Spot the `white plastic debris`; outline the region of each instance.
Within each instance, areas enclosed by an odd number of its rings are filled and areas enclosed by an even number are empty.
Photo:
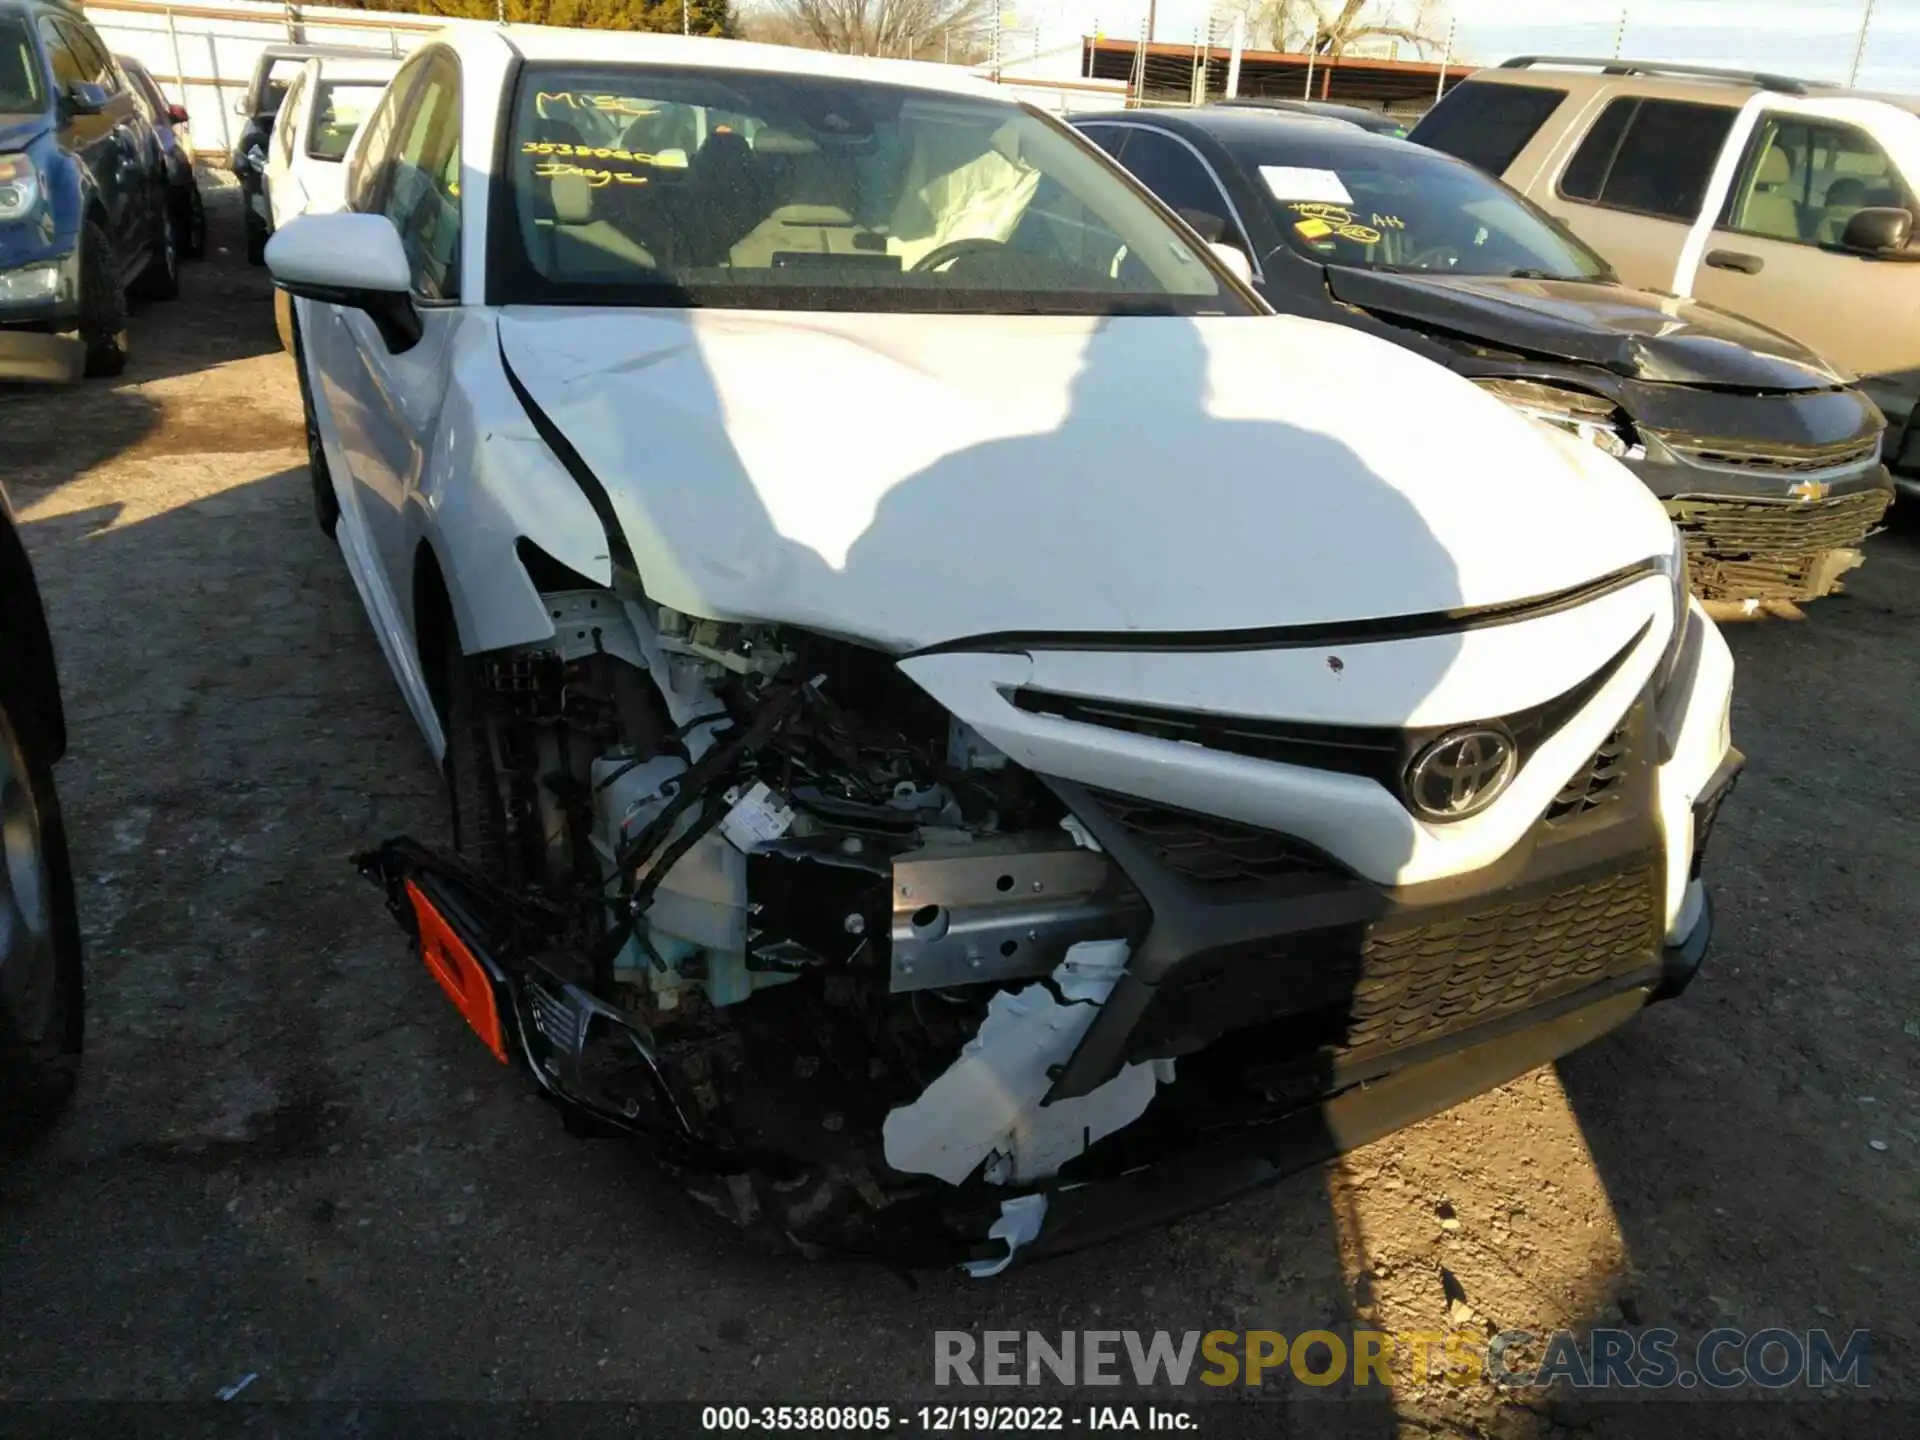
[[[1089,1094],[1040,1106],[1052,1083],[1049,1070],[1070,1057],[1125,968],[1129,948],[1124,941],[1099,941],[1074,944],[1051,976],[1064,1004],[1042,983],[994,995],[980,1029],[955,1060],[913,1103],[893,1109],[882,1126],[887,1164],[902,1172],[929,1174],[957,1186],[986,1161],[985,1179],[998,1184],[1024,1184],[1046,1178],[1095,1142],[1137,1120],[1152,1100],[1157,1084],[1171,1079],[1171,1067],[1157,1062],[1131,1065]]]
[[[1004,1240],[1007,1246],[1007,1254],[999,1259],[965,1261],[962,1267],[972,1278],[986,1278],[1000,1273],[1011,1263],[1017,1251],[1037,1237],[1043,1225],[1048,1203],[1046,1195],[1035,1193],[1003,1201],[1001,1215],[989,1229],[987,1238]]]
[[[1069,834],[1078,847],[1092,851],[1104,853],[1103,848],[1079,819],[1071,815],[1066,815],[1060,822],[1060,827]]]
[[[738,800],[721,823],[722,834],[743,853],[782,837],[793,824],[794,817],[791,808],[775,797],[765,783],[757,781]]]
[[[224,1387],[216,1392],[217,1399],[221,1401],[232,1401],[258,1378],[257,1372],[249,1372],[234,1383]]]

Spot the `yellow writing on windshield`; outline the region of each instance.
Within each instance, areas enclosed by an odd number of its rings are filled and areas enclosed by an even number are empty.
[[[534,167],[534,177],[549,180],[576,176],[585,179],[590,188],[603,188],[612,184],[641,185],[648,183],[648,177],[628,172],[583,167],[567,162],[542,162]]]
[[[632,117],[652,116],[660,112],[657,107],[642,99],[615,95],[576,95],[571,92],[537,92],[535,99],[536,114],[544,118],[548,116],[550,108],[567,109],[589,108],[604,113]]]
[[[662,163],[660,156],[645,152],[636,152],[616,147],[591,147],[562,142],[543,142],[523,141],[522,153],[532,155],[562,156],[579,159],[614,160],[656,167]]]
[[[1294,224],[1295,231],[1310,241],[1334,236],[1364,245],[1378,244],[1382,238],[1381,230],[1359,223],[1348,207],[1325,202],[1298,202],[1287,207],[1306,217]],[[1378,223],[1383,217],[1373,216]]]

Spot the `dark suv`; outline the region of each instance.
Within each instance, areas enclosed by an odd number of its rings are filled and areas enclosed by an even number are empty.
[[[142,298],[173,298],[178,288],[177,256],[164,168],[156,138],[128,82],[99,36],[77,9],[43,0],[0,0],[0,380],[68,381],[80,375],[116,375],[126,362],[125,297],[129,287]]]

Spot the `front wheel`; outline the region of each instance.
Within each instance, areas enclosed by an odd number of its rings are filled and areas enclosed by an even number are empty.
[[[203,201],[196,182],[190,180],[178,205],[177,232],[180,238],[179,250],[186,259],[202,259],[206,252],[206,218]]]
[[[92,378],[116,377],[124,370],[129,354],[124,291],[118,279],[118,268],[110,240],[97,222],[87,222],[82,237],[78,331],[85,348],[85,374]]]
[[[46,1127],[66,1104],[77,1084],[83,1038],[83,990],[81,941],[64,827],[51,774],[25,755],[0,704],[0,1141],[25,1140]]]
[[[286,324],[282,339],[292,354],[302,403],[309,472],[317,524],[325,535],[335,539],[340,513],[338,498],[333,485],[318,425],[297,317],[285,292],[276,290],[276,308],[285,303]]]
[[[180,294],[179,257],[176,226],[171,204],[162,203],[156,206],[153,236],[151,242],[149,263],[136,279],[132,288],[138,298],[148,300],[173,300]]]

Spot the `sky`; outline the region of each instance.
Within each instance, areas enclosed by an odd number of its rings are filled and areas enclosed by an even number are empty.
[[[1489,64],[1518,53],[1612,54],[1623,10],[1626,16],[1620,52],[1623,57],[1724,65],[1845,83],[1869,0],[1624,0],[1523,0],[1448,0],[1443,9],[1455,20],[1455,50],[1472,63]],[[1874,0],[1858,84],[1865,88],[1920,93],[1920,0]],[[1147,0],[1007,0],[1021,26],[1039,26],[1050,33],[1091,33],[1096,27],[1110,37],[1138,35]],[[1224,0],[1157,0],[1156,37],[1162,41],[1191,42],[1210,11],[1229,10]],[[1412,11],[1416,0],[1385,0],[1404,16]]]

